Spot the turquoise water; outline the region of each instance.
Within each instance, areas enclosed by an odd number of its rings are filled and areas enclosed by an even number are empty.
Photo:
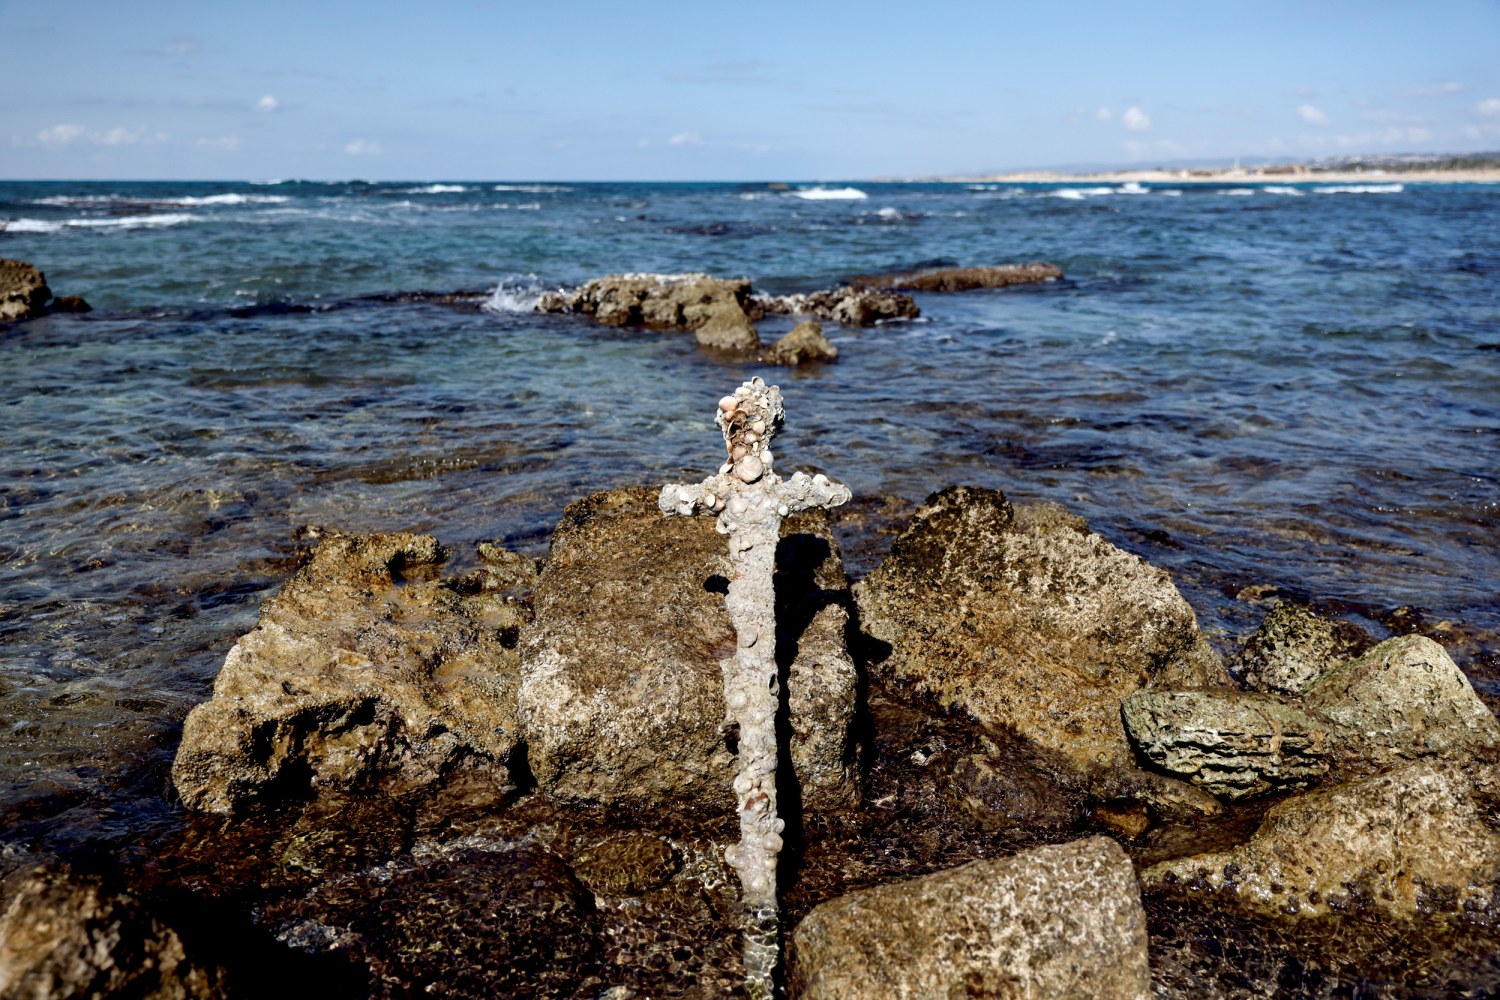
[[[1500,632],[1496,553],[1500,528],[1500,187],[1400,185],[1383,179],[1364,185],[1121,187],[932,184],[746,185],[0,183],[0,254],[40,265],[55,293],[84,295],[95,312],[47,317],[0,334],[0,732],[0,804],[87,793],[120,769],[149,775],[128,794],[155,797],[181,715],[205,696],[225,649],[290,569],[302,526],[425,529],[458,546],[494,537],[539,554],[563,506],[597,489],[691,478],[716,463],[715,400],[755,372],[782,384],[789,416],[779,466],[824,471],[864,496],[918,499],[951,482],[999,487],[1018,500],[1060,500],[1108,538],[1173,571],[1206,626],[1228,638],[1248,631],[1264,609],[1238,597],[1247,589],[1327,600],[1379,632],[1394,610],[1475,634]],[[1039,288],[918,296],[922,320],[830,334],[843,353],[837,365],[783,372],[711,358],[684,335],[612,330],[526,311],[539,291],[613,271],[701,271],[749,278],[760,292],[811,291],[851,274],[940,262],[976,264],[1056,261],[1068,280]],[[781,317],[762,324],[767,339],[791,325]],[[412,292],[469,293],[442,302]]]

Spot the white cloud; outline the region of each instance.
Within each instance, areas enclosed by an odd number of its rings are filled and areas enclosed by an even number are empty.
[[[1480,115],[1488,117],[1495,116],[1500,116],[1500,98],[1492,97],[1480,101],[1476,106],[1476,110]]]
[[[104,145],[110,145],[133,144],[141,138],[140,130],[129,130],[123,127],[116,127],[102,133],[91,133],[89,137],[91,141]]]
[[[258,100],[255,105],[256,110],[269,113],[274,111],[278,108],[279,103],[273,95],[265,95]]]
[[[703,144],[703,140],[699,133],[692,131],[675,134],[668,139],[668,143],[675,146],[686,145],[692,145],[697,146]]]
[[[1112,119],[1113,113],[1109,107],[1100,107],[1095,113],[1095,118],[1101,122],[1107,122]]]
[[[356,156],[363,155],[379,155],[383,150],[378,142],[361,138],[350,142],[344,147],[347,154]]]
[[[1296,109],[1297,116],[1306,124],[1318,126],[1326,126],[1330,121],[1325,113],[1310,103],[1304,103]]]
[[[1151,118],[1137,106],[1131,106],[1122,114],[1122,122],[1129,131],[1143,132],[1151,129]]]
[[[44,130],[38,134],[38,141],[45,146],[63,146],[82,138],[87,134],[87,129],[80,125],[63,123]]]
[[[1435,97],[1449,95],[1463,92],[1466,88],[1464,84],[1454,81],[1450,81],[1426,87],[1413,88],[1397,91],[1397,95],[1403,97]]]
[[[195,144],[200,148],[218,152],[235,152],[240,149],[241,139],[237,136],[232,135],[215,138],[198,138]]]

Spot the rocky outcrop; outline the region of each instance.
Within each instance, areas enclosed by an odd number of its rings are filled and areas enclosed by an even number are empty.
[[[837,348],[829,342],[820,325],[813,321],[804,321],[778,340],[761,358],[764,363],[792,366],[806,363],[836,361],[839,353]]]
[[[132,997],[147,1000],[205,1000],[225,995],[225,971],[216,965],[200,962],[190,955],[177,931],[161,923],[136,897],[107,889],[98,878],[74,874],[50,865],[32,873],[21,882],[0,920],[0,1000],[38,1000],[42,998]]]
[[[1198,632],[1195,615],[1166,574],[1090,532],[1083,521],[1050,504],[1016,511],[999,491],[953,486],[930,497],[892,547],[889,557],[856,588],[862,627],[875,641],[873,674],[890,687],[929,698],[988,727],[1010,730],[1092,779],[1101,795],[1164,793],[1164,788],[1138,771],[1120,719],[1121,700],[1143,688],[1214,688],[1228,685],[1227,675]],[[1184,805],[1205,811],[1216,808],[1208,795],[1173,782]]]
[[[517,631],[526,618],[522,606],[504,595],[502,579],[457,590],[436,578],[445,553],[432,536],[398,533],[360,536],[332,535],[320,543],[310,560],[262,610],[259,624],[232,647],[214,685],[213,698],[189,713],[171,776],[184,803],[191,808],[225,814],[261,797],[323,791],[354,791],[379,786],[397,794],[435,789],[457,771],[481,769],[499,786],[508,780],[507,766],[520,737],[515,701],[518,680]]]
[[[721,661],[734,655],[736,639],[723,598],[730,570],[725,544],[709,518],[665,518],[657,508],[657,491],[640,489],[603,492],[566,508],[535,594],[536,618],[522,639],[519,702],[532,770],[543,790],[564,799],[614,803],[641,809],[671,808],[714,813],[732,812],[735,734],[726,730]],[[791,763],[806,805],[834,809],[855,796],[851,729],[857,676],[845,644],[847,584],[835,540],[824,515],[810,513],[785,519],[777,555],[777,658],[785,673]]]
[[[860,275],[849,278],[847,283],[856,288],[897,289],[930,292],[949,292],[979,289],[989,289],[1059,280],[1064,277],[1061,268],[1049,263],[1033,262],[1024,264],[993,266],[931,268],[908,272]]]
[[[660,330],[692,330],[701,345],[721,350],[752,351],[761,345],[748,312],[750,285],[743,279],[717,279],[704,274],[667,275],[657,274],[626,274],[600,277],[570,291],[549,292],[541,297],[535,309],[542,312],[583,314],[604,325],[637,326]]]
[[[1447,916],[1494,920],[1500,913],[1500,837],[1493,820],[1495,797],[1500,790],[1500,769],[1489,763],[1455,767],[1429,760],[1406,765],[1377,776],[1292,797],[1273,806],[1249,842],[1222,853],[1202,854],[1158,864],[1143,873],[1144,884],[1183,885],[1225,894],[1245,908],[1278,917],[1313,917],[1368,909],[1388,918],[1432,920]]]
[[[847,326],[863,327],[882,322],[918,318],[920,309],[909,295],[885,289],[845,287],[784,296],[758,296],[753,299],[754,305],[767,313],[805,315]]]
[[[1303,695],[1328,668],[1335,658],[1347,656],[1358,648],[1363,636],[1355,626],[1322,616],[1308,606],[1287,602],[1277,604],[1266,616],[1258,630],[1246,643],[1239,656],[1238,666],[1245,683],[1253,689],[1296,697]]]
[[[1326,757],[1331,727],[1326,720],[1315,719],[1289,700],[1269,695],[1231,691],[1142,691],[1125,698],[1121,707],[1125,728],[1139,751],[1156,766],[1188,780],[1219,797],[1232,800],[1305,787],[1318,781],[1328,769]]]
[[[843,896],[816,907],[793,934],[789,973],[794,995],[806,1000],[863,1000],[974,996],[1045,1000],[1144,1000],[1151,995],[1145,916],[1131,862],[1112,840],[1100,837],[1068,844],[1042,847],[1006,859],[980,861],[912,881],[885,885]]]
[[[1465,675],[1437,642],[1422,636],[1410,635],[1384,641],[1360,657],[1335,665],[1306,692],[1305,705],[1333,721],[1340,728],[1341,764],[1348,771],[1365,771],[1423,757],[1436,756],[1500,745],[1500,723],[1480,699]]]
[[[41,315],[52,294],[41,271],[35,267],[22,261],[10,259],[0,259],[0,322],[16,321]]]

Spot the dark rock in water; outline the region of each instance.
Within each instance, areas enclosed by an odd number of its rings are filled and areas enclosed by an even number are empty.
[[[92,311],[92,306],[80,296],[74,295],[56,297],[50,302],[49,311],[56,313],[84,313]]]
[[[559,858],[532,845],[497,851],[461,849],[322,883],[306,896],[272,902],[261,916],[290,947],[313,953],[344,952],[365,964],[370,969],[371,996],[395,998],[429,994],[469,998],[512,996],[571,996],[587,982],[595,988],[580,995],[597,996],[604,988],[598,977],[602,949],[593,899]]]
[[[811,362],[832,362],[838,359],[838,349],[828,341],[820,325],[813,321],[805,321],[777,341],[762,357],[764,363],[793,366]]]
[[[383,534],[363,536],[331,535],[319,545],[312,558],[262,610],[259,624],[230,650],[215,684],[213,699],[190,712],[172,774],[179,793],[190,808],[228,813],[255,799],[324,790],[347,791],[383,786],[393,793],[433,790],[460,770],[481,768],[499,785],[509,781],[508,763],[520,737],[515,704],[519,660],[513,648],[525,609],[493,592],[462,594],[435,579],[445,553],[431,535]]]
[[[1024,772],[1008,766],[1009,761],[997,761],[991,754],[966,754],[951,763],[943,789],[952,805],[983,829],[1006,829],[1020,827],[1035,830],[1063,831],[1073,827],[1081,817],[1072,800],[1042,774]]]
[[[1160,768],[1187,779],[1218,797],[1234,800],[1312,785],[1328,771],[1326,755],[1332,727],[1327,721],[1313,718],[1289,700],[1270,695],[1230,691],[1160,691],[1141,690],[1123,699],[1122,712],[1126,730],[1143,755]]]
[[[39,1000],[72,997],[129,997],[147,1000],[188,1000],[226,995],[225,970],[215,965],[198,962],[188,951],[177,931],[161,923],[134,896],[108,890],[98,878],[73,874],[55,865],[38,869],[20,883],[0,921],[0,1000]]]
[[[52,294],[41,271],[30,264],[17,260],[0,258],[0,322],[26,319],[41,315]]]
[[[619,326],[641,326],[661,330],[693,330],[699,343],[715,349],[745,351],[761,346],[749,313],[749,283],[741,279],[718,279],[701,274],[677,275],[629,274],[604,276],[590,281],[570,292],[551,292],[542,296],[535,308],[540,312],[585,314],[601,324]]]
[[[1067,844],[1037,848],[1006,859],[980,861],[912,881],[889,884],[843,896],[818,906],[796,927],[788,970],[793,994],[805,1000],[872,1000],[894,997],[1001,997],[1043,1000],[1144,1000],[1151,995],[1145,915],[1131,862],[1112,840],[1099,837]]]
[[[1166,573],[1090,533],[1082,520],[1051,504],[1014,511],[1001,493],[978,488],[951,487],[927,499],[884,562],[855,588],[864,630],[874,641],[872,673],[889,687],[921,695],[990,727],[1012,731],[1090,778],[1101,797],[1147,795],[1159,807],[1210,813],[1218,808],[1211,797],[1187,784],[1137,770],[1120,718],[1120,701],[1141,688],[1228,687],[1227,675],[1198,631],[1195,616]]]
[[[627,833],[610,837],[578,852],[571,860],[574,873],[583,885],[596,894],[608,896],[637,896],[666,884],[680,869],[680,863],[672,846],[660,837],[641,833]]]
[[[879,322],[917,318],[921,312],[910,295],[884,289],[841,287],[802,294],[779,296],[757,296],[753,302],[767,313],[807,315],[848,326],[865,327]]]
[[[1500,745],[1500,723],[1476,694],[1468,679],[1438,643],[1424,636],[1408,635],[1384,641],[1358,658],[1338,664],[1323,675],[1306,695],[1305,703],[1340,726],[1341,767],[1357,773],[1427,756],[1444,756]]]
[[[721,661],[734,655],[737,640],[722,598],[730,570],[726,546],[710,518],[663,518],[653,489],[607,491],[568,506],[559,525],[535,595],[535,620],[522,637],[519,703],[532,769],[542,788],[563,799],[616,803],[640,809],[677,808],[693,812],[729,813],[733,808],[734,734],[726,731]],[[791,762],[804,804],[825,810],[849,803],[855,795],[852,725],[857,677],[845,644],[847,582],[826,515],[809,513],[784,520],[776,570],[778,660],[785,672]]]
[[[1250,841],[1221,853],[1201,854],[1157,864],[1141,874],[1145,885],[1187,883],[1234,900],[1239,906],[1283,919],[1316,917],[1370,910],[1389,919],[1432,923],[1468,921],[1493,924],[1500,916],[1500,832],[1496,829],[1493,810],[1500,787],[1500,768],[1491,762],[1469,762],[1462,766],[1423,760],[1379,775],[1298,795],[1272,806]]]
[[[1362,635],[1356,627],[1322,616],[1308,606],[1281,601],[1268,613],[1257,631],[1246,643],[1239,657],[1239,667],[1246,684],[1254,689],[1297,697],[1305,693],[1337,657],[1345,656],[1357,648]]]
[[[861,275],[849,278],[848,283],[857,288],[899,289],[932,292],[948,292],[992,288],[1059,280],[1063,277],[1062,269],[1051,263],[1032,262],[1023,264],[994,266],[930,268],[911,272]]]

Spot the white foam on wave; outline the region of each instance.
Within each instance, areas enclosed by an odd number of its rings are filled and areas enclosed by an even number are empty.
[[[1050,196],[1069,200],[1082,200],[1087,198],[1111,195],[1117,193],[1117,189],[1113,187],[1093,187],[1083,188],[1072,187],[1056,189],[1046,193]]]
[[[102,205],[160,205],[201,206],[284,203],[291,200],[290,196],[228,193],[208,196],[174,196],[158,198],[144,198],[116,195],[54,196],[33,200],[31,204],[59,207],[82,207]]]
[[[1319,187],[1312,189],[1315,193],[1330,194],[1378,194],[1401,193],[1404,189],[1404,185],[1400,183],[1390,183],[1392,184],[1338,185]]]
[[[1225,189],[1219,192],[1221,195],[1242,197],[1255,195],[1255,191],[1251,188],[1237,187]]]
[[[1161,189],[1155,192],[1161,196],[1173,197],[1180,197],[1184,193],[1179,189]]]
[[[532,274],[520,279],[502,279],[481,307],[484,311],[499,314],[533,312],[545,290],[536,275]]]
[[[1289,196],[1302,196],[1304,192],[1294,187],[1273,185],[1261,187],[1261,191],[1270,194]]]
[[[464,193],[469,189],[465,186],[460,185],[433,183],[427,185],[403,189],[398,193],[409,194],[431,194]]]
[[[1115,193],[1137,195],[1149,194],[1150,190],[1138,182],[1131,181],[1126,183],[1115,189]]]
[[[54,233],[68,228],[115,229],[161,228],[193,221],[200,217],[182,213],[161,213],[144,215],[96,219],[47,220],[25,218],[0,221],[0,232]]]
[[[903,218],[902,212],[892,207],[884,207],[876,211],[875,215],[881,218],[888,219],[898,219]]]
[[[865,200],[869,196],[863,191],[853,187],[834,188],[814,187],[815,188],[800,189],[789,192],[792,196],[805,200]]]
[[[231,193],[210,196],[173,198],[168,200],[171,204],[196,205],[280,204],[292,200],[289,196],[276,195],[242,194]]]
[[[493,186],[493,190],[505,192],[540,193],[556,193],[569,191],[573,188],[562,185],[532,184],[498,184]]]

